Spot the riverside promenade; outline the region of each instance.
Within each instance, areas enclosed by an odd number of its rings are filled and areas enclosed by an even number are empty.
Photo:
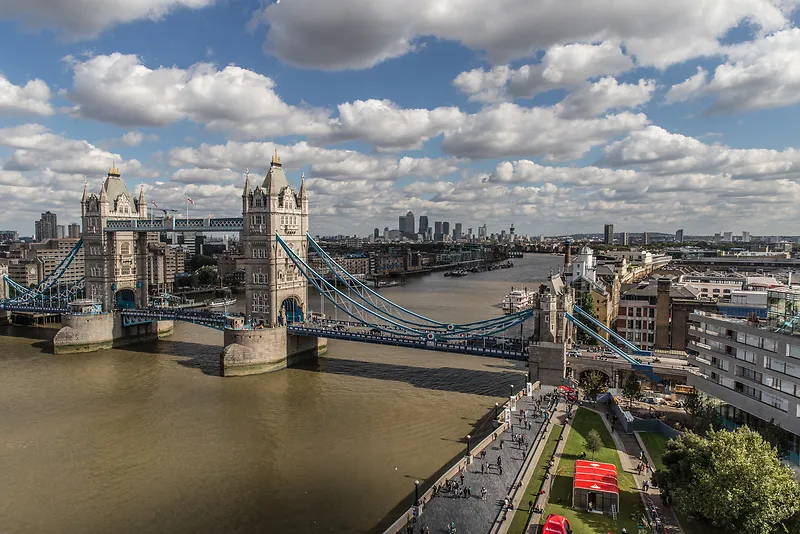
[[[449,479],[459,483],[459,491],[441,489],[436,496],[427,491],[421,495],[421,515],[414,519],[412,514],[385,532],[406,532],[421,533],[427,527],[431,533],[449,533],[449,524],[454,522],[457,533],[482,534],[489,533],[502,511],[505,497],[514,495],[513,488],[533,446],[538,445],[536,438],[545,422],[551,415],[551,402],[542,400],[543,391],[535,391],[532,397],[521,396],[517,402],[517,410],[512,413],[511,425],[504,421],[493,435],[472,450],[472,462],[465,466],[467,460],[461,460],[450,472]],[[525,435],[527,444],[524,448],[513,441],[512,434]],[[543,409],[547,410],[547,418],[540,415],[534,415],[537,403]],[[524,410],[531,427],[529,430],[519,410]],[[462,488],[471,488],[471,497],[463,497]],[[486,499],[481,498],[481,489],[486,488]],[[514,515],[510,511],[506,523]],[[500,457],[502,470],[497,464]],[[485,451],[485,458],[480,454]]]

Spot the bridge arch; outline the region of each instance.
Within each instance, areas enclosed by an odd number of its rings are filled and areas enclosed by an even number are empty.
[[[280,312],[281,322],[284,324],[290,324],[296,322],[302,322],[304,318],[304,312],[301,298],[295,295],[291,295],[283,300],[280,307]]]
[[[117,309],[131,309],[136,308],[135,295],[134,291],[129,288],[123,288],[116,291],[115,296],[115,304]]]
[[[577,377],[580,384],[584,384],[589,377],[593,373],[598,373],[603,377],[604,381],[604,385],[607,387],[611,387],[613,383],[613,377],[609,373],[602,369],[592,368],[587,368],[580,371]]]

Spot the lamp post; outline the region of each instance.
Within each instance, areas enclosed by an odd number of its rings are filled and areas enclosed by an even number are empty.
[[[471,437],[472,436],[468,434],[466,437],[467,441],[467,457],[469,457],[471,452],[470,441]]]
[[[414,480],[415,486],[415,497],[414,504],[415,506],[419,506],[419,484],[420,484],[419,480]]]
[[[495,405],[495,412],[494,416],[495,420],[496,421],[498,417],[499,403],[496,402]]]
[[[512,383],[510,386],[511,390],[511,395],[513,398],[513,391],[514,387]]]

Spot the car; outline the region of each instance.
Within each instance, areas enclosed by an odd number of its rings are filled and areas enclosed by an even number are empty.
[[[370,334],[375,335],[380,335],[383,333],[382,330],[381,330],[377,328],[371,328],[369,332]]]

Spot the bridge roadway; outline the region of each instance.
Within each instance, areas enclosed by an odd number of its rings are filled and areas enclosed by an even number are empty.
[[[611,378],[613,387],[621,387],[621,383],[619,383],[620,371],[631,372],[631,365],[621,358],[611,355],[586,354],[580,356],[568,355],[566,365],[572,369],[575,377],[585,371],[597,370],[602,372]],[[688,375],[692,372],[692,368],[686,359],[655,356],[659,361],[654,363],[652,358],[644,357],[640,358],[644,364],[652,364],[654,374],[665,379],[686,383]]]

